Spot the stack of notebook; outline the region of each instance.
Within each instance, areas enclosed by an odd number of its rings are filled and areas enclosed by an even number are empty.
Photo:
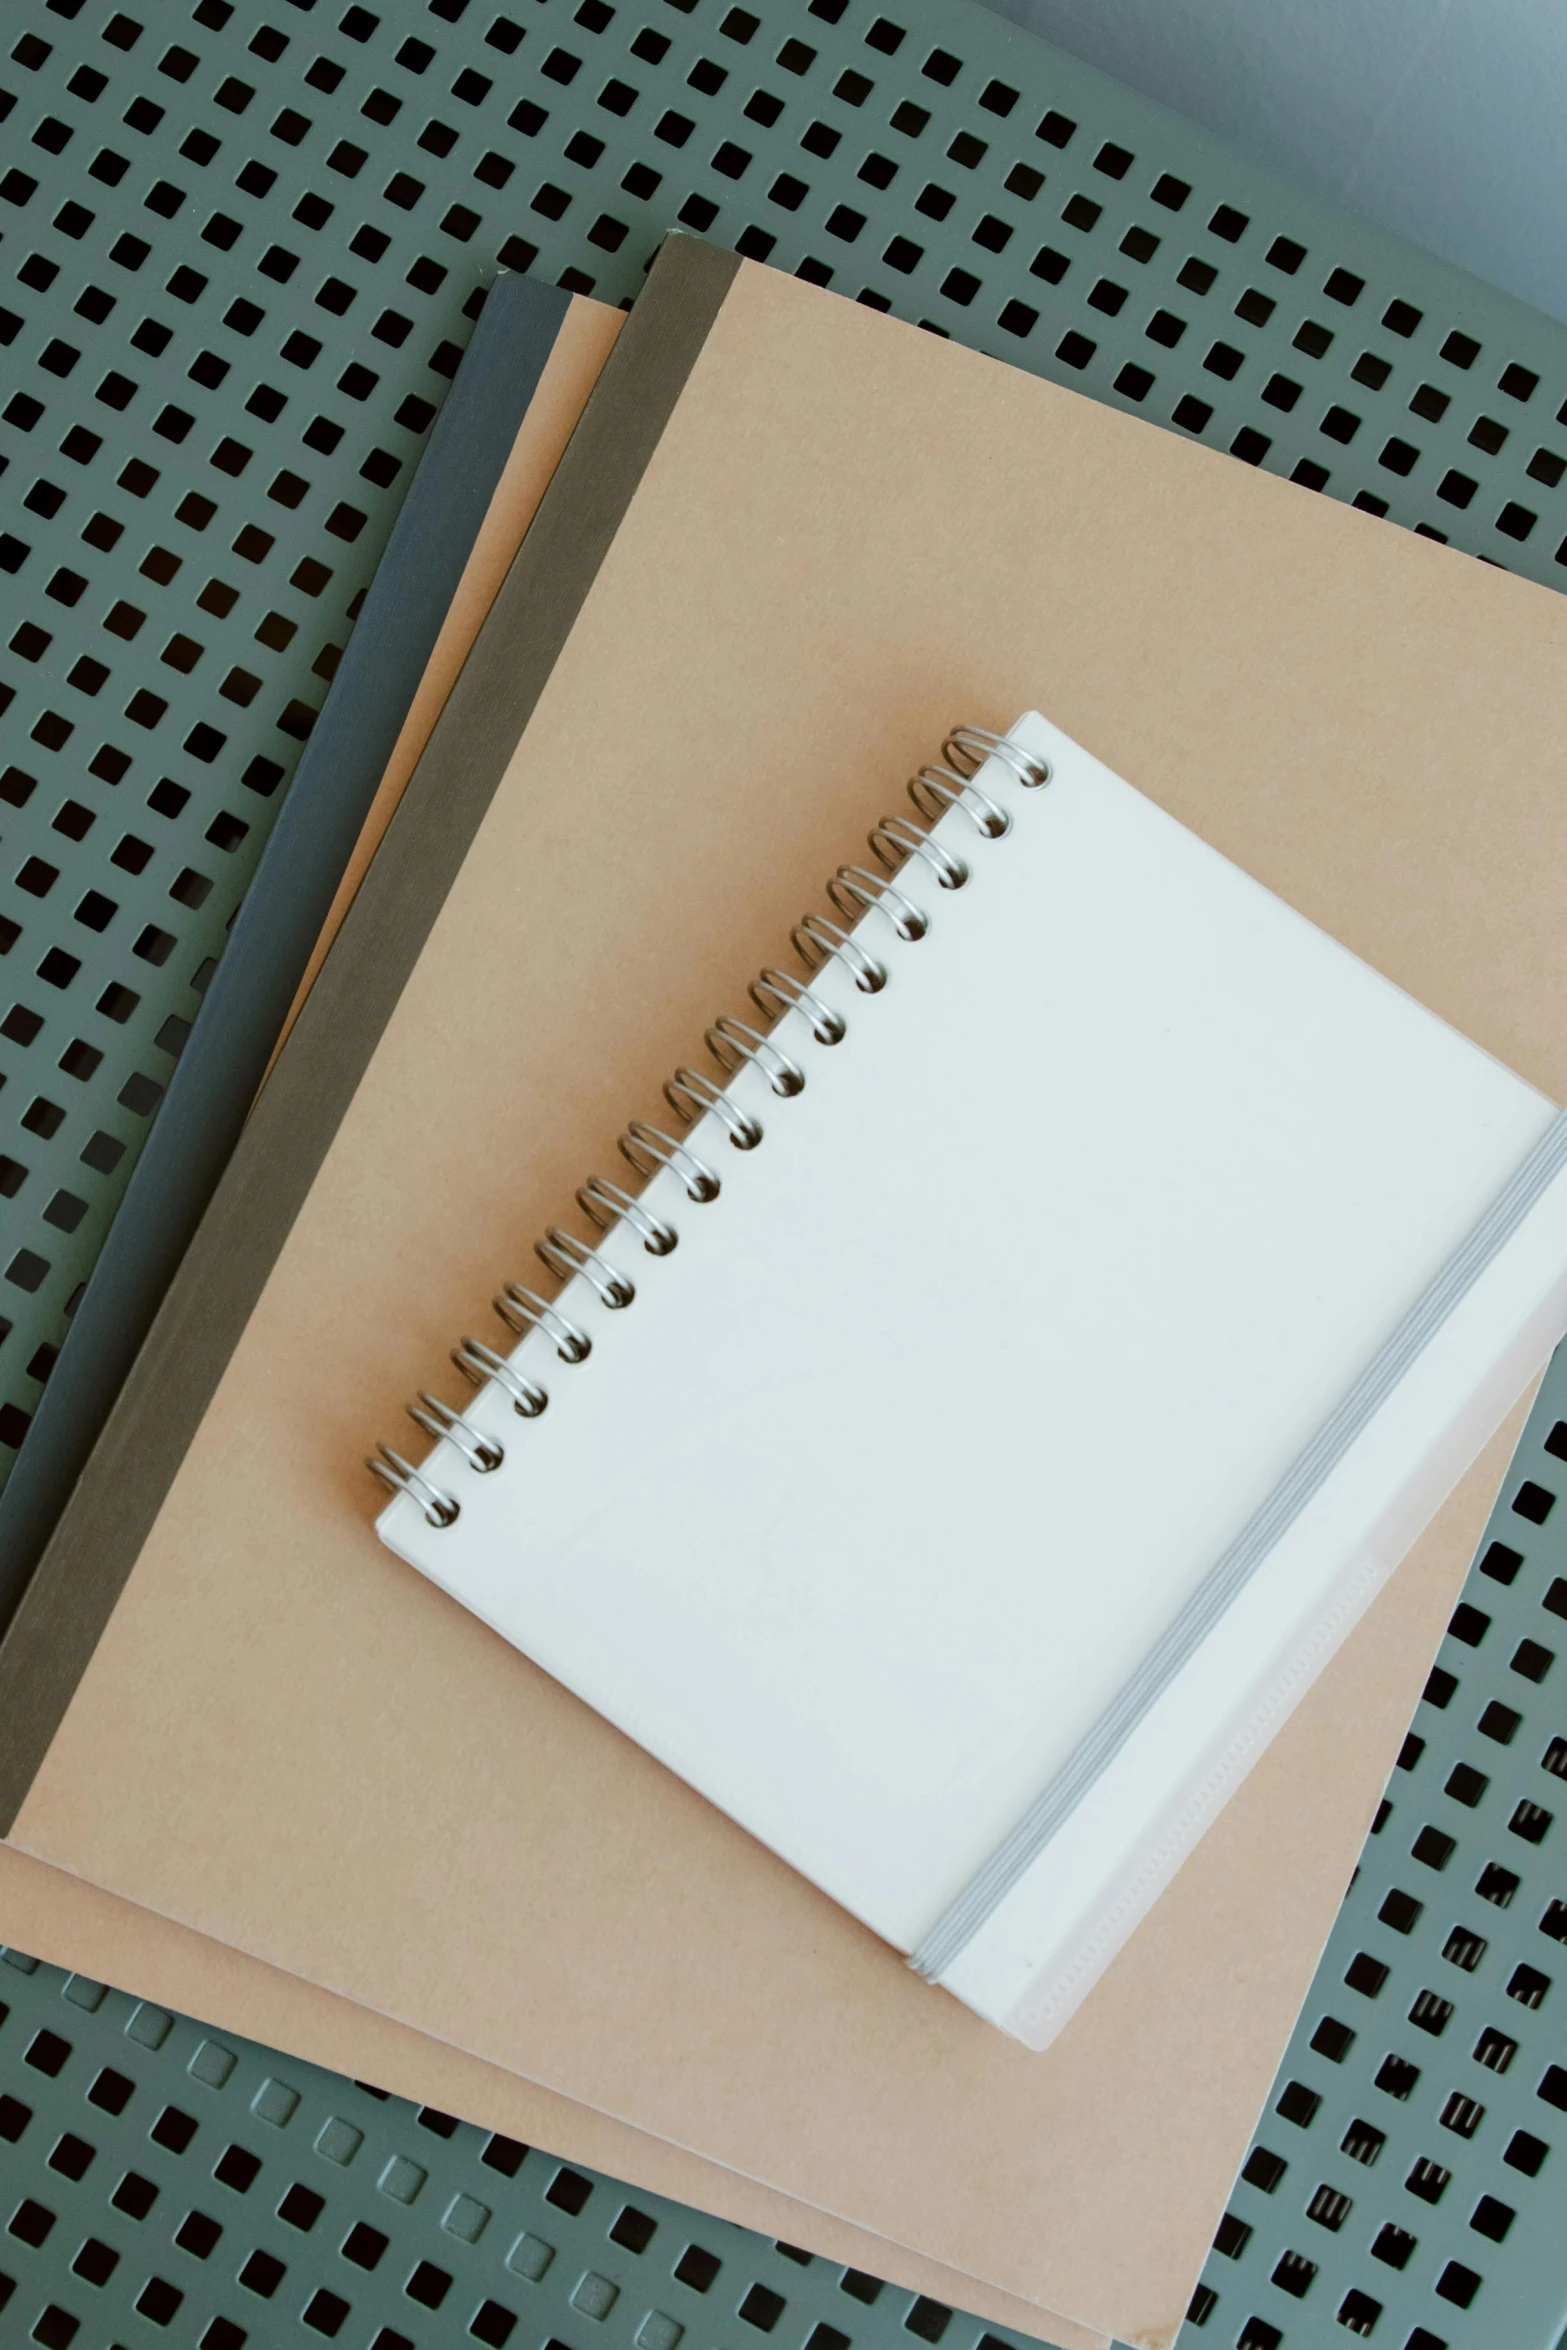
[[[1510,1412],[1567,1319],[1556,859],[1553,701],[1567,623],[1558,599],[814,289],[677,239],[626,327],[573,304],[286,1043],[0,1650],[5,1932],[163,1995],[1060,2340],[1169,2339],[1506,1456]]]

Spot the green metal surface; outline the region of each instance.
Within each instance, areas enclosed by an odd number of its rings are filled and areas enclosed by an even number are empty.
[[[1181,2336],[1181,2350],[1270,2350],[1361,2337],[1404,2350],[1553,2350],[1567,2322],[1561,2206],[1567,2153],[1567,1595],[1567,1350],[1562,1351],[1538,1398],[1283,2063]]]
[[[0,163],[0,1078],[0,1467],[11,1459],[338,658],[412,467],[497,264],[626,301],[667,228],[683,225],[1552,585],[1567,582],[1567,329],[1275,182],[1174,118],[958,0],[689,0],[492,0],[118,10],[104,0],[29,0],[6,11]],[[296,2066],[171,2023],[155,2047],[122,2000],[13,1961],[0,2078],[36,2119],[1,2145],[12,2339],[236,2342],[320,2339],[339,2300],[343,2342],[461,2341],[494,2304],[539,2344],[624,2324],[638,2350],[674,2350],[676,2326],[735,2345],[780,2296],[775,2338],[830,2350],[944,2322],[891,2287],[867,2303],[834,2271],[599,2181],[576,2214],[551,2201],[545,2156],[496,2181],[481,2139]],[[1551,1977],[1554,1830],[1518,1806],[1551,1812],[1552,1671],[1519,1647],[1552,1652],[1553,1532],[1511,1509],[1522,1476],[1555,1492],[1546,1440],[1567,1397],[1558,1368],[1494,1531],[1523,1561],[1510,1585],[1477,1571],[1465,1605],[1492,1618],[1476,1647],[1449,1639],[1450,1702],[1422,1707],[1420,1754],[1396,1777],[1195,2304],[1187,2344],[1552,2345],[1561,2331],[1567,2266],[1548,2229],[1554,2153],[1532,2174],[1507,2158],[1516,2131],[1551,2146],[1553,1993],[1509,1994],[1518,1967]],[[222,2132],[264,2163],[245,2198],[211,2183]],[[89,2063],[135,2079],[122,2115],[84,2114]],[[125,2169],[159,2184],[160,2203],[136,2222],[108,2197]],[[724,2262],[707,2297],[675,2276],[685,2241]],[[150,2136],[156,2103],[197,2121],[186,2153]],[[41,2029],[86,2052],[41,2075],[26,2050]],[[185,2297],[165,2325],[133,2304],[154,2274]],[[195,2208],[226,2232],[203,2259],[173,2234]],[[609,2225],[628,2197],[658,2231],[638,2253]],[[404,2290],[422,2260],[455,2280],[438,2309]],[[281,2127],[251,2100],[268,2076],[301,2101]],[[324,2204],[309,2228],[276,2213],[296,2179]],[[257,2250],[286,2269],[270,2299],[239,2280]],[[359,2225],[388,2239],[373,2272],[339,2248]],[[49,2160],[63,2132],[96,2150],[79,2180]],[[71,2266],[89,2239],[120,2255],[101,2284]],[[530,2235],[556,2256],[533,2280],[505,2260]],[[1404,2184],[1418,2158],[1451,2174],[1435,2203]],[[1472,1970],[1443,1954],[1454,1926],[1487,1944]],[[1385,1972],[1374,1997],[1343,1978],[1361,1949]],[[1467,2137],[1442,2118],[1454,2094],[1486,2109]],[[327,2123],[363,2136],[347,2166],[325,2152]],[[1440,1869],[1411,1849],[1425,1828],[1453,1841]],[[1505,1748],[1483,1726],[1498,1704],[1520,1718]],[[403,2163],[425,2174],[415,2201],[386,2189]],[[1423,1906],[1404,1933],[1386,1914],[1395,1893]],[[1371,2164],[1342,2146],[1359,2129],[1382,2137]],[[1490,1782],[1473,1804],[1450,1789],[1462,1769]],[[952,2350],[982,2330],[950,2317]]]
[[[501,2350],[667,2350],[768,2340],[773,2350],[1017,2350],[1024,2338],[995,2332],[936,2303],[525,2148],[510,2140],[225,2035],[16,1953],[0,1953],[0,2341],[57,2350],[199,2344],[205,2350],[338,2344],[348,2350],[435,2350],[474,2343]]]

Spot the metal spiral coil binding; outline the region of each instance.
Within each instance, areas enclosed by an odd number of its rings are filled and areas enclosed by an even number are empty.
[[[504,1448],[475,1428],[457,1411],[429,1393],[421,1391],[416,1402],[408,1407],[410,1417],[436,1441],[444,1437],[452,1440],[472,1470],[489,1473],[503,1464]]]
[[[542,1330],[553,1342],[560,1360],[575,1365],[587,1359],[592,1343],[590,1336],[531,1291],[515,1283],[509,1283],[492,1301],[492,1308],[519,1338],[524,1338],[535,1328]]]
[[[866,914],[881,913],[900,943],[915,943],[927,934],[931,919],[891,878],[914,860],[927,865],[942,890],[960,890],[971,879],[968,863],[930,835],[948,812],[960,809],[982,840],[998,840],[1012,828],[1010,814],[972,780],[991,757],[1000,760],[1019,784],[1032,789],[1050,781],[1050,768],[1003,736],[962,724],[946,735],[941,760],[922,767],[906,787],[918,817],[884,816],[867,837],[878,870],[845,863],[827,884],[827,895],[841,922],[811,911],[791,931],[792,944],[810,977],[838,960],[860,993],[876,994],[888,984],[888,969],[850,933]],[[752,1150],[764,1139],[762,1123],[730,1098],[727,1086],[751,1066],[780,1100],[803,1092],[808,1074],[772,1037],[746,1022],[724,1014],[706,1031],[705,1042],[721,1076],[680,1066],[662,1088],[672,1111],[687,1128],[711,1116],[736,1150]],[[664,1129],[634,1119],[617,1140],[620,1154],[645,1184],[670,1170],[693,1204],[708,1205],[722,1190],[718,1170]],[[654,1259],[673,1253],[679,1237],[675,1227],[618,1184],[593,1175],[576,1193],[577,1204],[600,1235],[624,1227]],[[550,1226],[534,1251],[564,1289],[580,1277],[606,1309],[621,1310],[636,1300],[635,1284],[593,1246],[557,1226]],[[819,1045],[836,1046],[847,1034],[848,1022],[805,981],[769,966],[749,986],[751,1003],[773,1025],[798,1011]],[[492,1303],[500,1318],[520,1340],[540,1330],[568,1366],[582,1363],[591,1352],[592,1338],[558,1308],[517,1283],[508,1283]],[[521,1418],[536,1418],[549,1404],[548,1390],[495,1350],[466,1336],[450,1358],[470,1385],[497,1387]],[[422,1391],[407,1413],[427,1436],[450,1442],[470,1472],[486,1475],[502,1465],[506,1448],[451,1407]],[[448,1528],[460,1516],[461,1502],[389,1446],[381,1445],[366,1464],[385,1487],[414,1501],[432,1528]]]
[[[877,858],[894,872],[913,855],[930,864],[940,887],[951,890],[963,887],[969,879],[969,867],[910,819],[896,814],[883,819],[868,835],[869,844]]]
[[[857,864],[841,866],[827,885],[827,893],[837,910],[852,922],[871,909],[886,914],[897,937],[906,944],[918,941],[927,934],[930,919],[884,876],[871,873]]]
[[[764,1136],[760,1122],[739,1110],[729,1099],[726,1092],[704,1073],[680,1066],[664,1085],[663,1092],[670,1105],[685,1123],[694,1123],[703,1115],[711,1113],[726,1127],[732,1146],[743,1151],[756,1147]]]
[[[887,974],[883,966],[872,958],[839,926],[820,914],[810,913],[791,931],[791,941],[809,971],[818,971],[835,956],[842,958],[861,992],[877,993],[887,984]]]
[[[829,1047],[842,1040],[847,1031],[847,1025],[841,1014],[818,998],[805,984],[788,974],[767,966],[750,984],[748,993],[762,1015],[779,1018],[791,1009],[800,1009],[809,1018],[814,1041]]]
[[[455,1522],[459,1514],[459,1505],[455,1498],[437,1488],[397,1451],[383,1444],[365,1462],[372,1474],[395,1495],[406,1494],[420,1506],[428,1524],[436,1528],[444,1528]]]
[[[615,1223],[623,1221],[640,1238],[647,1253],[657,1256],[670,1254],[677,1244],[678,1235],[668,1223],[653,1216],[631,1195],[615,1184],[593,1176],[575,1195],[585,1215],[603,1231],[609,1231]]]
[[[665,1132],[642,1121],[633,1121],[618,1140],[617,1148],[635,1170],[649,1180],[662,1165],[676,1171],[693,1203],[704,1204],[716,1199],[722,1186],[717,1173]]]
[[[535,1252],[546,1266],[564,1284],[578,1271],[585,1277],[606,1308],[618,1310],[634,1302],[635,1286],[591,1247],[558,1227],[550,1226],[543,1239],[535,1244]]]
[[[705,1043],[715,1059],[731,1078],[747,1062],[758,1068],[779,1098],[790,1098],[805,1090],[805,1074],[797,1064],[746,1023],[725,1015],[706,1031]]]
[[[451,1360],[471,1385],[481,1388],[493,1380],[509,1397],[517,1414],[524,1417],[536,1417],[547,1407],[548,1391],[518,1372],[515,1367],[493,1349],[466,1336],[452,1352]]]
[[[1010,739],[975,725],[965,724],[952,729],[944,742],[943,755],[960,773],[965,788],[976,801],[984,798],[973,790],[972,779],[992,756],[998,759],[1025,788],[1037,788],[1051,780],[1048,764],[1031,756]],[[1000,810],[1002,831],[1006,829],[1008,820]]]

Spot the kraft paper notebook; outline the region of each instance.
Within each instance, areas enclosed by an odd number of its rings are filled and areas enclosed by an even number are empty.
[[[1004,725],[1045,675],[1054,718],[1184,824],[1543,1093],[1560,1093],[1554,874],[1562,824],[1548,787],[1564,620],[1553,599],[805,288],[687,249],[662,263],[620,346],[253,1120],[189,1266],[11,1637],[6,1729],[12,1839],[24,1849],[673,2139],[1044,2303],[1091,2315],[1108,2303],[1097,2210],[1117,2182],[1117,2330],[1167,2339],[1171,2269],[1227,2185],[1419,1680],[1427,1644],[1489,1497],[1477,1471],[1423,1548],[1435,1580],[1395,1581],[1052,2050],[1037,2058],[915,1982],[867,1933],[375,1545],[356,1461],[469,1314],[613,1140],[648,1075],[671,1065],[819,886],[823,831],[859,818],[860,777],[907,773],[956,709]],[[639,1006],[638,1035],[606,1023],[589,1061],[564,1012],[583,992]],[[624,466],[613,494],[590,459],[609,434]],[[472,1018],[480,947],[503,983]],[[113,1614],[93,1573],[135,1569]]]

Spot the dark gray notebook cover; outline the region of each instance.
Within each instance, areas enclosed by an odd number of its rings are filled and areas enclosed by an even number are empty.
[[[504,273],[492,289],[395,526],[341,663],[163,1104],[89,1282],[0,1503],[0,1626],[3,1633],[110,1411],[233,1149],[405,718],[488,505],[569,305],[565,292]]]

